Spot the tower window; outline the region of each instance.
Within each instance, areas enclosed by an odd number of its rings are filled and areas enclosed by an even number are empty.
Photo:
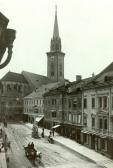
[[[60,70],[60,76],[62,76],[62,72]]]
[[[59,75],[62,76],[62,64],[60,64],[59,69]]]
[[[54,76],[54,72],[51,72],[51,76]]]
[[[55,64],[51,63],[51,76],[54,76],[54,65]]]

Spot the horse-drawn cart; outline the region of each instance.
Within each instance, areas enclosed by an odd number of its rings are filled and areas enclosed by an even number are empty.
[[[43,153],[39,152],[33,148],[25,147],[24,148],[26,157],[34,164],[35,164],[37,160],[38,163],[41,163],[42,155],[42,154]]]

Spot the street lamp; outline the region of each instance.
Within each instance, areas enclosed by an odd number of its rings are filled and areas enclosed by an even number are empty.
[[[4,68],[10,61],[12,56],[13,41],[15,40],[15,36],[16,32],[14,29],[8,29],[7,26],[9,21],[0,11],[0,69]],[[1,62],[6,51],[7,48],[8,52],[7,54],[8,54],[6,59],[2,64]]]

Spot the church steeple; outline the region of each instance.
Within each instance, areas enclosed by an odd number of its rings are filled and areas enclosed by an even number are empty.
[[[47,76],[51,81],[56,82],[61,81],[59,80],[64,80],[64,60],[65,52],[64,54],[61,50],[61,40],[59,34],[58,20],[57,17],[57,7],[56,5],[55,14],[54,26],[53,31],[53,37],[51,39],[50,50],[51,51],[47,52]]]
[[[57,7],[56,5],[55,15],[54,28],[53,34],[53,38],[59,38],[59,30],[58,26],[57,13]]]
[[[50,51],[56,52],[57,51],[61,51],[61,40],[59,36],[59,30],[58,25],[57,12],[57,7],[56,5],[55,14],[54,26],[53,33],[53,39],[52,37],[51,42]]]

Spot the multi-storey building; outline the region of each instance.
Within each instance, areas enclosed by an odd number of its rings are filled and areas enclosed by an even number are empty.
[[[60,125],[59,132],[64,136],[74,139],[79,142],[86,146],[91,148],[109,157],[113,158],[113,62],[110,65],[97,75],[90,78],[76,81],[49,91],[48,93],[44,94],[44,105],[45,127],[51,128],[55,125]]]
[[[0,81],[0,113],[3,117],[3,115],[7,116],[8,119],[17,119],[17,114],[19,118],[20,115],[22,120],[22,118],[24,109],[23,98],[27,95],[31,93],[32,91],[41,86],[41,85],[46,83],[46,84],[50,82],[50,81],[47,77],[36,74],[31,73],[29,72],[23,71],[21,74],[12,72],[8,72]]]
[[[23,112],[23,97],[29,93],[29,87],[28,83],[22,74],[12,73],[14,72],[9,72],[1,79],[0,84],[0,116],[3,117],[7,117],[9,119],[13,119],[22,118]]]
[[[80,76],[77,75],[76,81],[71,83],[69,87],[68,86],[67,97],[67,107],[65,107],[65,116],[67,116],[64,121],[64,126],[63,126],[65,131],[64,131],[66,135],[66,136],[70,137],[70,138],[75,140],[80,143],[81,141],[81,130],[83,125],[83,121],[82,110],[83,109],[82,104],[82,89],[85,84],[86,86],[86,83],[90,81],[93,78],[84,79],[82,80]]]
[[[48,92],[44,94],[44,115],[45,127],[49,128],[50,129],[55,126],[60,125],[58,132],[64,136],[68,137],[75,140],[79,142],[81,141],[81,137],[82,121],[82,89],[81,89],[87,82],[91,80],[89,77],[89,79],[81,80],[80,76],[79,78],[76,82],[68,83],[69,84],[64,84],[61,86],[54,89],[52,89]]]
[[[56,86],[57,85],[59,84],[57,83],[53,83],[49,84],[43,85],[38,88],[34,91],[25,97],[24,98],[24,113],[26,120],[27,121],[31,123],[35,122],[35,121],[39,123],[39,121],[43,118],[44,114],[43,112],[44,108],[44,104],[43,95],[45,93],[50,89]]]
[[[67,89],[64,84],[63,84],[59,86],[53,89],[52,89],[48,92],[47,92],[43,95],[44,97],[44,126],[49,129],[51,129],[53,126],[58,125],[58,126],[62,124],[64,120],[65,116],[64,111],[65,106],[64,105],[64,101],[66,102],[67,93],[66,91]],[[61,127],[59,131],[61,133],[63,133],[63,128]]]
[[[111,63],[107,68],[94,78],[94,80],[84,87],[82,94],[83,96],[83,114],[84,126],[82,132],[81,140],[83,143],[85,145],[100,152],[101,153],[109,156],[113,158],[113,148],[112,150],[113,144],[113,63]]]

